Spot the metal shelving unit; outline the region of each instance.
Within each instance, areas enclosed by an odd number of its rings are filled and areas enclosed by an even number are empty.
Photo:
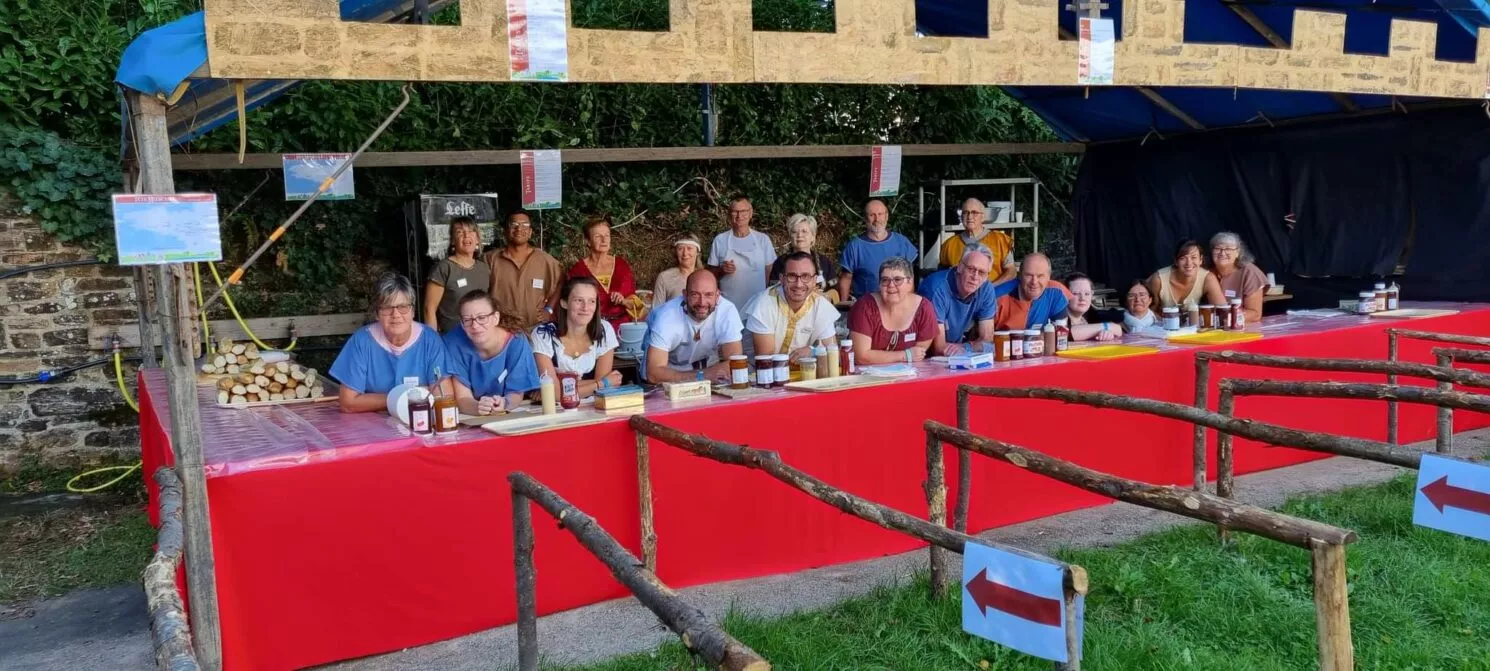
[[[922,269],[935,269],[939,247],[943,234],[960,232],[964,229],[960,222],[948,223],[949,204],[947,198],[948,188],[969,187],[1006,187],[1008,196],[1004,201],[1010,204],[1010,222],[989,222],[985,224],[986,228],[1006,231],[1029,230],[1032,236],[1033,248],[1038,249],[1041,187],[1040,182],[1032,177],[941,180],[921,185],[918,195],[918,210],[924,224],[920,227],[918,245]],[[928,227],[924,225],[928,196],[933,199],[938,212],[936,236],[928,246],[927,239]],[[1012,220],[1019,211],[1019,193],[1025,186],[1031,190],[1032,216],[1021,222]],[[996,202],[979,195],[986,202]],[[1018,233],[1010,233],[1017,239]]]

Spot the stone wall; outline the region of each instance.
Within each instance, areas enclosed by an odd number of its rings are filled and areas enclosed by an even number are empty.
[[[0,474],[31,466],[66,468],[102,462],[134,460],[139,454],[138,420],[118,392],[110,351],[89,351],[87,330],[94,325],[136,330],[136,300],[131,271],[112,265],[100,264],[32,271],[0,280],[0,380],[28,378],[43,370],[56,371],[109,357],[107,364],[91,366],[46,383],[0,384]],[[92,258],[86,250],[61,243],[41,230],[35,220],[23,213],[8,195],[0,192],[0,276],[25,267]],[[128,389],[135,394],[135,363],[125,363],[124,374]]]

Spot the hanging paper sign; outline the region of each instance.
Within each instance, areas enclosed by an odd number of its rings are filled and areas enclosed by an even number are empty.
[[[1114,51],[1114,24],[1113,19],[1080,17],[1079,25],[1078,85],[1111,85],[1113,81],[1115,60]]]
[[[114,194],[112,200],[119,265],[144,265],[222,260],[217,201],[215,194],[182,194],[162,195],[140,194]]]
[[[351,154],[341,153],[320,154],[283,154],[282,159],[286,201],[301,201],[310,199],[343,162],[350,159]],[[353,168],[349,166],[317,200],[349,200],[355,198]]]
[[[521,176],[522,208],[530,210],[557,209],[561,207],[562,200],[561,167],[561,150],[522,150],[520,154]]]
[[[893,196],[897,194],[900,180],[901,150],[900,145],[885,145],[872,147],[871,157],[870,196]]]
[[[507,0],[509,60],[512,81],[568,81],[567,49],[567,21],[565,0]]]
[[[499,214],[497,194],[445,194],[439,195],[421,194],[420,199],[420,211],[426,239],[426,253],[428,257],[436,260],[445,258],[449,247],[449,222],[456,217],[468,217],[476,222],[483,248],[492,244],[496,238],[497,221]]]

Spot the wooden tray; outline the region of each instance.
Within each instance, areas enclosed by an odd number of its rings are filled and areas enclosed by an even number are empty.
[[[715,385],[712,389],[712,393],[729,398],[734,399],[751,398],[763,396],[772,393],[772,391],[753,386],[743,389],[733,389],[726,385]]]
[[[828,393],[866,387],[890,384],[907,379],[903,377],[888,377],[864,375],[849,375],[832,378],[823,378],[807,381],[790,382],[785,385],[786,389],[796,391],[819,393]]]
[[[1250,342],[1261,339],[1265,336],[1261,332],[1214,330],[1205,332],[1167,338],[1169,343],[1189,345],[1211,345],[1234,344]]]
[[[517,436],[601,423],[612,420],[615,415],[609,415],[589,409],[563,411],[552,415],[530,414],[519,416],[505,417],[501,420],[482,424],[479,428],[503,436]]]
[[[1159,352],[1157,347],[1114,344],[1069,349],[1056,354],[1061,357],[1084,360],[1105,360],[1152,354]]]
[[[1383,318],[1420,319],[1458,314],[1459,310],[1441,309],[1404,308],[1402,309],[1371,313],[1370,317]]]

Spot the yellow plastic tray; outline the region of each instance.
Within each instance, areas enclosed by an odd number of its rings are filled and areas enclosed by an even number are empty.
[[[1158,352],[1158,348],[1146,346],[1120,345],[1102,345],[1072,349],[1057,353],[1057,356],[1085,360],[1105,360],[1152,354]]]
[[[1166,342],[1177,344],[1192,345],[1215,345],[1243,343],[1258,340],[1264,337],[1260,332],[1214,330],[1195,334],[1171,337]]]

